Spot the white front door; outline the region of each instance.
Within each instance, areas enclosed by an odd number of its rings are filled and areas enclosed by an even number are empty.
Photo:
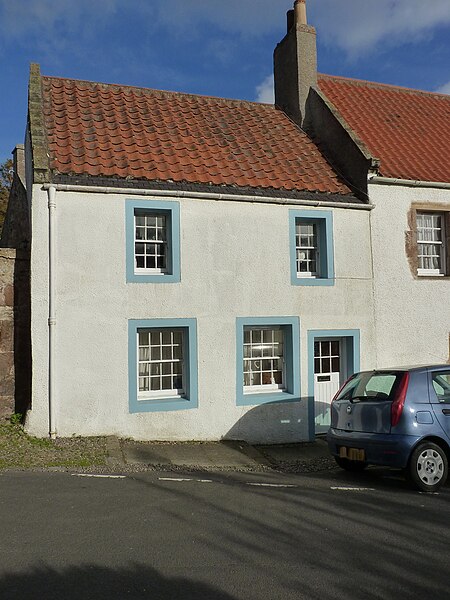
[[[342,350],[343,346],[340,339],[336,338],[332,339],[316,339],[314,343],[314,390],[315,434],[326,433],[330,425],[331,419],[331,400],[339,389],[342,382],[343,362]]]

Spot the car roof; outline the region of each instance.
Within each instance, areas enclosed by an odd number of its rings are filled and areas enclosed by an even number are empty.
[[[386,367],[374,369],[363,371],[364,372],[390,372],[395,371],[404,372],[430,370],[450,370],[450,364],[441,363],[439,364],[429,364],[413,365],[394,367]]]

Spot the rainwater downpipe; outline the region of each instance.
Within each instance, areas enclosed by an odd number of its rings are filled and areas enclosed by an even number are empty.
[[[49,309],[48,324],[49,340],[48,350],[49,354],[48,385],[49,419],[49,435],[51,439],[56,439],[56,418],[55,395],[55,341],[56,327],[55,304],[55,287],[56,275],[55,268],[56,246],[55,226],[56,222],[56,187],[51,185],[48,189],[49,231]]]

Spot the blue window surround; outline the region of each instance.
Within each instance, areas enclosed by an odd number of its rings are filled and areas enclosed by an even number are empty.
[[[299,210],[291,209],[289,213],[290,258],[291,272],[291,285],[316,286],[333,286],[335,281],[334,268],[333,235],[333,216],[332,211],[310,210]],[[319,261],[320,277],[298,277],[296,266],[296,222],[297,218],[317,225],[319,240]]]
[[[255,405],[277,401],[294,401],[300,399],[300,372],[299,368],[300,346],[300,326],[298,317],[277,317],[245,318],[237,317],[236,322],[236,401],[238,406]],[[278,392],[256,393],[244,393],[243,366],[243,358],[244,328],[248,326],[278,326],[283,327],[285,336],[284,350],[285,354],[286,382],[286,389]]]
[[[309,416],[309,439],[313,441],[315,437],[314,410],[314,342],[319,339],[338,338],[345,338],[347,343],[346,352],[347,350],[347,372],[344,376],[348,377],[352,374],[360,370],[360,329],[353,330],[309,330],[307,335],[308,353],[308,398],[309,408],[308,412]]]
[[[129,413],[170,411],[197,408],[198,404],[198,363],[197,340],[197,324],[196,319],[149,319],[145,320],[128,320],[128,346],[129,360],[128,364],[129,380]],[[185,330],[184,342],[185,370],[185,379],[186,397],[173,399],[169,398],[138,400],[137,376],[138,360],[137,353],[137,330],[147,328],[181,328]]]
[[[175,283],[180,282],[181,278],[180,265],[180,207],[178,202],[172,201],[142,200],[134,200],[130,199],[125,201],[126,223],[126,281],[129,283]],[[165,214],[168,218],[167,236],[168,238],[168,259],[169,273],[141,274],[135,274],[134,219],[136,209],[153,212],[160,212]]]

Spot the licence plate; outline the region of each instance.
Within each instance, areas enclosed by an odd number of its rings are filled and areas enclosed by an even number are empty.
[[[350,460],[359,461],[365,461],[365,449],[349,448],[342,446],[339,449],[339,454],[340,458],[346,458]]]

